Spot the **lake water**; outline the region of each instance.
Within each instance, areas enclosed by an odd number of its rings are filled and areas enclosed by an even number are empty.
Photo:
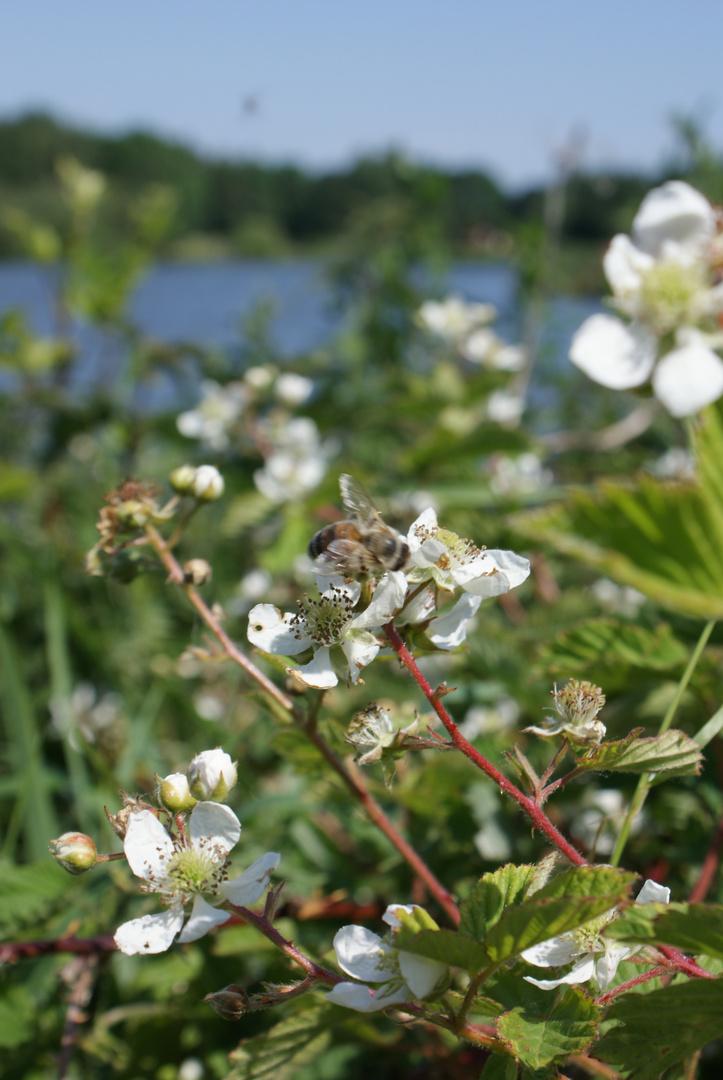
[[[341,325],[341,316],[333,308],[331,291],[325,277],[326,264],[320,260],[303,259],[283,261],[241,260],[194,264],[159,264],[152,269],[137,287],[130,304],[130,316],[144,334],[166,342],[191,342],[218,348],[238,348],[243,342],[243,321],[262,301],[271,301],[275,307],[270,326],[272,343],[288,359],[328,343]],[[496,329],[508,342],[517,340],[521,314],[515,309],[516,275],[510,264],[465,262],[451,266],[446,289],[470,301],[492,302],[498,310]],[[0,315],[13,308],[23,308],[34,331],[45,335],[54,332],[54,269],[22,262],[0,262]],[[599,309],[599,303],[585,298],[557,298],[547,308],[542,329],[540,363],[559,372],[567,365],[567,351],[572,334],[588,314]],[[108,347],[93,331],[81,327],[78,334],[82,355],[72,380],[79,386],[102,377],[102,368],[108,365]],[[161,397],[169,391],[158,386]]]

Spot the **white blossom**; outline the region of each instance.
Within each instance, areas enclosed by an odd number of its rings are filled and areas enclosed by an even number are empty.
[[[333,943],[339,966],[347,974],[360,981],[338,983],[326,996],[327,1000],[344,1007],[367,1013],[380,1011],[388,1006],[415,999],[423,999],[443,988],[448,978],[449,966],[396,948],[392,939],[382,939],[376,934],[359,925],[348,925],[338,930]],[[394,930],[402,925],[395,915],[400,911],[408,913],[421,912],[430,928],[435,925],[422,910],[414,905],[389,905],[382,919]]]
[[[277,377],[274,387],[274,394],[281,403],[291,408],[304,404],[309,400],[314,390],[314,384],[312,380],[295,372],[284,372]]]
[[[271,604],[256,605],[249,613],[248,636],[250,642],[265,652],[294,657],[312,648],[313,658],[300,668],[288,667],[287,671],[308,685],[319,688],[328,688],[337,684],[339,677],[354,683],[359,681],[361,670],[375,658],[381,646],[371,629],[379,627],[390,621],[403,604],[407,589],[406,578],[401,571],[389,572],[380,578],[368,607],[357,616],[353,613],[359,590],[332,583],[316,600],[306,596],[298,602],[298,612],[283,614]]]
[[[183,943],[196,940],[231,917],[231,913],[214,906],[205,899],[228,901],[236,906],[247,906],[257,901],[263,894],[281,857],[277,853],[267,852],[236,878],[227,880],[227,856],[240,837],[241,827],[236,815],[225,805],[212,802],[199,802],[187,821],[187,833],[173,838],[158,818],[149,809],[130,814],[124,841],[124,850],[131,869],[142,881],[142,890],[159,894],[167,909],[163,913],[142,916],[121,925],[115,935],[116,944],[121,951],[129,955],[159,953],[167,950],[176,938]],[[184,927],[185,907],[192,902],[191,915]]]
[[[216,467],[211,465],[202,465],[196,469],[191,489],[193,495],[201,501],[214,501],[220,498],[223,494],[225,486],[222,475]]]
[[[500,595],[521,584],[529,575],[530,565],[528,560],[510,551],[497,549],[480,551],[474,544],[439,526],[435,512],[430,508],[422,513],[411,526],[407,537],[412,564],[406,575],[413,583],[432,579],[440,589],[453,591],[460,586],[464,591],[483,598]]]
[[[220,748],[201,752],[194,756],[188,770],[188,782],[193,796],[200,800],[224,802],[230,790],[235,786],[237,779],[237,770],[236,765],[228,754]]]
[[[702,195],[683,181],[671,181],[647,194],[633,222],[633,238],[621,234],[613,238],[604,260],[604,268],[613,293],[613,307],[631,321],[625,324],[611,314],[596,314],[587,319],[573,337],[569,355],[572,362],[596,382],[612,389],[628,389],[643,385],[652,376],[652,390],[670,413],[679,418],[696,412],[723,394],[723,362],[713,349],[718,343],[718,333],[702,333],[703,324],[709,323],[711,331],[717,331],[715,321],[723,310],[723,285],[714,283],[709,258],[716,225],[714,210]]]
[[[548,939],[522,952],[522,958],[539,967],[557,967],[575,960],[573,966],[567,974],[557,979],[541,980],[525,975],[525,980],[543,989],[554,989],[563,984],[576,984],[595,979],[601,991],[605,991],[613,980],[621,962],[634,952],[634,948],[619,945],[615,940],[601,938],[599,931],[617,915],[617,909],[613,909],[593,922],[574,931]],[[647,879],[635,901],[636,904],[659,903],[668,903],[671,890]]]
[[[448,342],[457,343],[469,337],[471,333],[494,319],[496,311],[492,304],[480,303],[468,303],[455,296],[450,296],[441,301],[428,300],[422,304],[417,314],[417,320],[422,327]]]
[[[329,458],[336,452],[336,445],[331,441],[322,442],[316,424],[309,417],[296,417],[283,423],[269,426],[264,433],[273,449],[267,457],[263,468],[254,472],[254,481],[259,491],[272,502],[283,502],[303,499],[319,485],[326,472]]]
[[[211,449],[218,451],[226,449],[230,442],[229,433],[249,402],[249,393],[241,381],[228,382],[224,387],[214,380],[206,379],[201,382],[201,399],[194,409],[181,413],[176,420],[178,431],[186,437],[200,440]]]

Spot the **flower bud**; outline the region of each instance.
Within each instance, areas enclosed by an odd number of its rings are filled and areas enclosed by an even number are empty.
[[[212,573],[212,569],[209,563],[205,559],[196,558],[187,561],[183,567],[184,580],[188,584],[196,586],[202,586],[208,583],[211,579]]]
[[[246,1011],[248,1003],[248,996],[242,988],[234,984],[230,984],[222,990],[205,996],[202,1000],[213,1008],[222,1019],[232,1021],[238,1020]]]
[[[236,765],[221,748],[200,753],[193,758],[187,773],[190,789],[193,796],[200,801],[209,801],[224,802],[237,780]]]
[[[71,874],[77,875],[85,872],[94,866],[97,860],[97,851],[96,846],[92,838],[82,833],[68,832],[57,839],[49,841],[49,849],[54,858]]]
[[[184,464],[173,471],[169,477],[172,488],[180,495],[193,494],[193,485],[196,474],[196,468],[189,464]]]
[[[166,809],[173,813],[186,813],[193,809],[197,802],[191,793],[186,775],[182,773],[173,773],[161,779],[156,773],[156,794],[159,801]]]
[[[121,527],[129,528],[142,527],[148,522],[153,512],[154,507],[146,502],[132,498],[119,503],[114,507],[116,519],[118,523]]]
[[[208,465],[202,465],[196,469],[190,491],[199,501],[213,501],[218,499],[224,494],[224,480],[218,469],[214,466]]]

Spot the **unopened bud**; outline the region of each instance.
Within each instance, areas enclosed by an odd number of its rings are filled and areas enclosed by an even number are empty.
[[[203,465],[196,469],[190,491],[199,501],[213,501],[218,499],[224,494],[224,480],[218,469],[214,466],[208,465]]]
[[[243,988],[234,984],[230,984],[222,990],[208,995],[203,998],[204,1003],[209,1004],[218,1014],[222,1019],[232,1021],[238,1020],[246,1011],[248,1004],[248,996]]]
[[[187,773],[191,794],[200,801],[209,801],[224,802],[237,780],[237,772],[235,762],[220,748],[200,753],[193,758]]]
[[[196,558],[187,561],[183,566],[184,579],[186,583],[196,586],[202,586],[208,583],[211,579],[212,573],[212,569],[209,563],[205,559]]]
[[[129,499],[116,505],[114,509],[117,521],[122,526],[127,528],[138,527],[142,527],[148,522],[152,515],[154,507],[138,499]]]
[[[197,802],[191,793],[186,775],[182,773],[175,773],[162,778],[156,775],[156,792],[159,802],[168,810],[173,813],[185,813],[191,811]]]
[[[57,839],[49,841],[49,849],[54,858],[70,873],[76,875],[86,872],[94,866],[97,860],[97,850],[93,839],[85,834],[74,832],[67,832]]]
[[[173,471],[169,477],[171,485],[178,494],[185,495],[193,493],[193,485],[196,474],[196,468],[189,464],[184,464]]]

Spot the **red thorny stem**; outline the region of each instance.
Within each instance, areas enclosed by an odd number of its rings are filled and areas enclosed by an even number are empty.
[[[454,721],[420,670],[392,622],[383,628],[392,647],[401,661],[410,672],[449,734],[453,744],[498,785],[501,790],[515,800],[530,818],[535,828],[544,833],[553,845],[574,864],[579,866],[588,865],[582,855],[566,840],[532,798],[528,797],[477,751],[459,731]]]
[[[280,690],[238,647],[225,631],[219,621],[194,587],[186,582],[181,567],[161,535],[151,524],[144,526],[148,537],[168,572],[170,580],[185,591],[189,601],[223,647],[225,653],[266,691],[278,705],[293,716],[300,728],[343,782],[350,794],[361,803],[369,817],[392,844],[428,889],[455,927],[459,925],[460,912],[451,895],[420,856],[398,831],[381,807],[372,797],[359,777],[353,775],[325,742],[313,724],[306,724],[304,717],[295,707],[291,698]]]

